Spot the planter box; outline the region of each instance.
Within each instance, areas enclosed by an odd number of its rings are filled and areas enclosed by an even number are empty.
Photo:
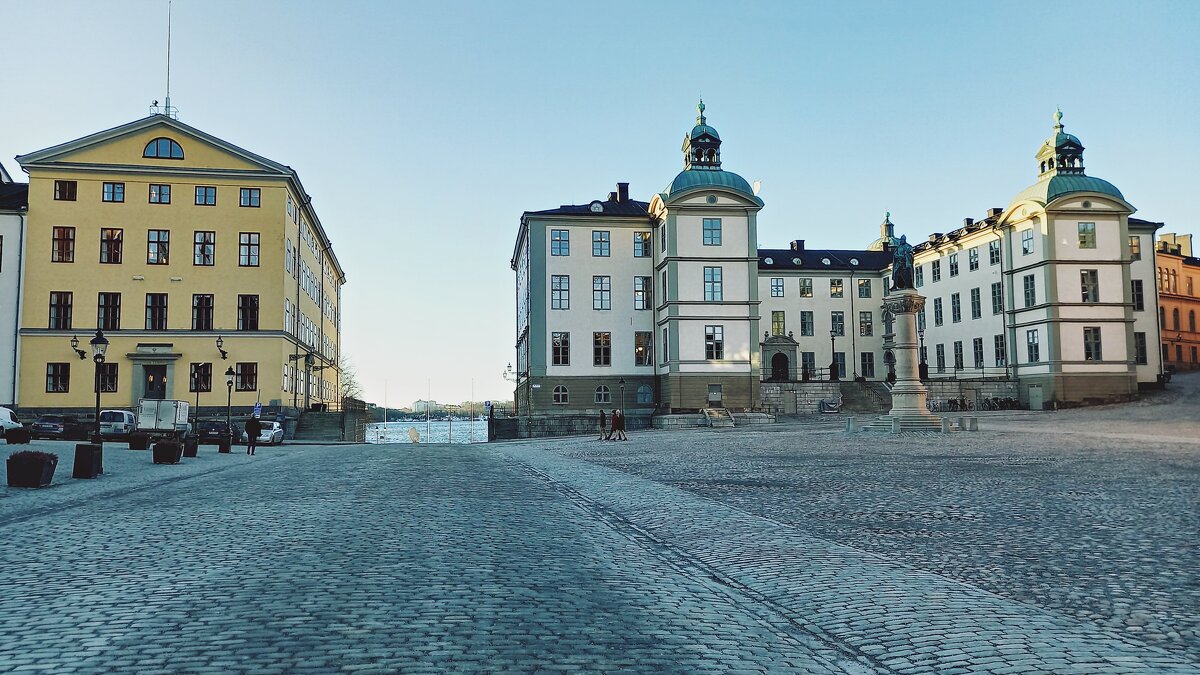
[[[129,449],[134,450],[145,450],[149,448],[150,440],[148,435],[139,433],[132,433],[129,438]]]
[[[226,440],[222,441],[218,444],[218,452],[227,454],[231,452],[231,445],[230,441]]]
[[[31,434],[28,428],[21,427],[23,428],[11,429],[5,432],[4,436],[6,443],[11,445],[20,444],[28,444],[31,439]]]
[[[152,451],[154,464],[178,464],[182,458],[183,452],[183,445],[175,441],[161,441],[154,444]]]
[[[39,488],[49,486],[52,481],[57,464],[57,456],[53,460],[16,458],[10,457],[7,461],[7,480],[9,487]]]
[[[198,439],[193,438],[189,438],[184,440],[183,453],[183,457],[188,458],[194,458],[198,456],[198,448],[199,446]]]
[[[72,477],[79,479],[92,479],[103,473],[103,453],[102,446],[97,444],[76,444]]]

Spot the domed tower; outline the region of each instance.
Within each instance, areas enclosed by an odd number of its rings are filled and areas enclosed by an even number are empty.
[[[880,225],[880,237],[871,243],[867,248],[868,251],[891,251],[899,240],[894,233],[894,225],[890,220],[890,212],[886,212],[884,221]]]
[[[720,152],[721,140],[716,130],[708,125],[704,114],[705,106],[702,99],[698,103],[698,114],[696,120],[696,124],[690,132],[685,136],[682,147],[685,163],[685,170],[692,170],[721,169]]]

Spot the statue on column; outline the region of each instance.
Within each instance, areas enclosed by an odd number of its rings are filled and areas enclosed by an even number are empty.
[[[893,250],[892,290],[914,289],[914,249],[906,240],[906,236],[902,235]]]

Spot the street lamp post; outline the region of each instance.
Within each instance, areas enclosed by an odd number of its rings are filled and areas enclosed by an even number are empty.
[[[924,343],[924,339],[925,329],[918,329],[917,333],[920,341],[919,379],[923,381],[928,379],[928,365],[926,359],[926,355]]]
[[[231,398],[235,374],[231,365],[225,372],[227,382],[227,432],[229,435],[229,444],[232,445],[233,439],[233,432],[231,420]]]
[[[101,389],[101,370],[105,360],[106,351],[110,343],[104,336],[102,331],[98,329],[95,336],[90,342],[95,366],[95,421],[93,442],[102,446],[102,441],[100,427],[100,421],[101,403],[100,399]]]
[[[104,336],[99,328],[90,343],[95,367],[94,373],[95,395],[95,421],[91,436],[91,443],[76,444],[72,477],[90,479],[103,473],[103,448],[100,428],[101,398],[101,372],[109,342]],[[85,352],[78,348],[78,338],[72,338],[71,344],[73,349],[82,359],[86,358]]]
[[[837,381],[839,377],[837,366],[835,346],[835,338],[837,335],[837,331],[835,328],[830,330],[831,348],[830,381]]]
[[[620,389],[620,407],[619,409],[623,411],[624,407],[624,395],[625,381],[622,377],[618,382]]]

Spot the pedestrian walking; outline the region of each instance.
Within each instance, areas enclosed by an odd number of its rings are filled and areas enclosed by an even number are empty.
[[[628,440],[625,431],[625,415],[622,409],[615,411],[616,421],[614,425],[617,431],[617,440],[624,441]]]
[[[613,409],[610,414],[609,423],[609,429],[607,435],[605,436],[605,440],[613,440],[613,436],[617,429],[618,415],[617,409]]]
[[[262,425],[257,416],[252,416],[247,422],[245,426],[245,430],[247,437],[247,455],[254,455],[259,435],[262,429]]]
[[[605,411],[601,408],[599,415],[599,421],[600,431],[599,440],[605,440],[606,434],[606,422],[607,420]]]

